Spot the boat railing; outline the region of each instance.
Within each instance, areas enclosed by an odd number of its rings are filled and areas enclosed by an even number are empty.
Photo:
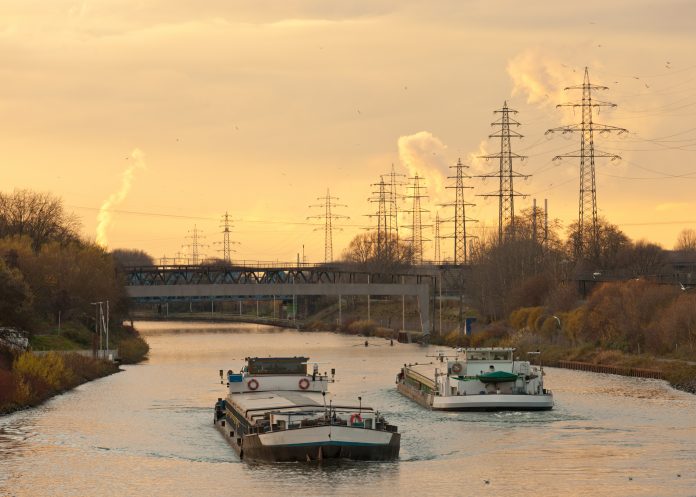
[[[371,413],[375,410],[371,407],[361,406],[345,406],[341,405],[329,406],[325,406],[314,404],[307,404],[303,405],[293,405],[268,407],[250,408],[245,411],[245,415],[249,416],[250,413],[258,411],[267,411],[273,413],[279,413],[282,411],[301,408],[314,408],[316,411],[329,410],[329,407],[332,411],[349,412],[362,411]]]

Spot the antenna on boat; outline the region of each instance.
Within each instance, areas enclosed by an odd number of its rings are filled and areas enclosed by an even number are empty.
[[[358,396],[359,404],[359,415],[361,415],[361,405],[362,397],[360,396]]]

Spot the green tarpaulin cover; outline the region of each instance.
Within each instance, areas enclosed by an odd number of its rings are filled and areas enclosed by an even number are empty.
[[[510,373],[502,371],[496,371],[492,372],[486,373],[476,376],[480,381],[486,383],[490,383],[507,382],[514,381],[518,378],[517,374]]]

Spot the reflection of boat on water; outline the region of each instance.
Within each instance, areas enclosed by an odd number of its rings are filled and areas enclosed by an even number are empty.
[[[291,357],[287,358],[247,358],[247,364],[238,375],[228,370],[229,395],[216,403],[214,423],[243,460],[272,462],[309,461],[336,458],[367,460],[386,460],[398,458],[401,439],[396,426],[388,424],[380,413],[370,407],[343,404],[337,405],[331,400],[327,406],[326,395],[329,383],[333,381],[334,370],[330,379],[326,374],[320,375],[316,363],[311,374],[307,373],[307,357]]]
[[[454,410],[458,411],[475,410],[487,411],[508,410],[550,410],[554,406],[552,393],[543,386],[543,367],[531,365],[528,361],[514,360],[514,348],[463,348],[454,356],[447,356],[440,352],[437,357],[439,363],[432,372],[432,365],[404,365],[397,377],[397,388],[399,392],[424,406],[434,410]]]

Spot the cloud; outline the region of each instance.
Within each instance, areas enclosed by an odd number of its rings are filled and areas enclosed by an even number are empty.
[[[146,167],[143,153],[140,149],[136,148],[131,153],[131,160],[130,164],[123,173],[121,185],[118,191],[110,195],[102,204],[97,216],[96,243],[104,247],[108,247],[108,241],[106,232],[112,218],[111,210],[125,199],[132,186],[136,169],[145,169]]]

